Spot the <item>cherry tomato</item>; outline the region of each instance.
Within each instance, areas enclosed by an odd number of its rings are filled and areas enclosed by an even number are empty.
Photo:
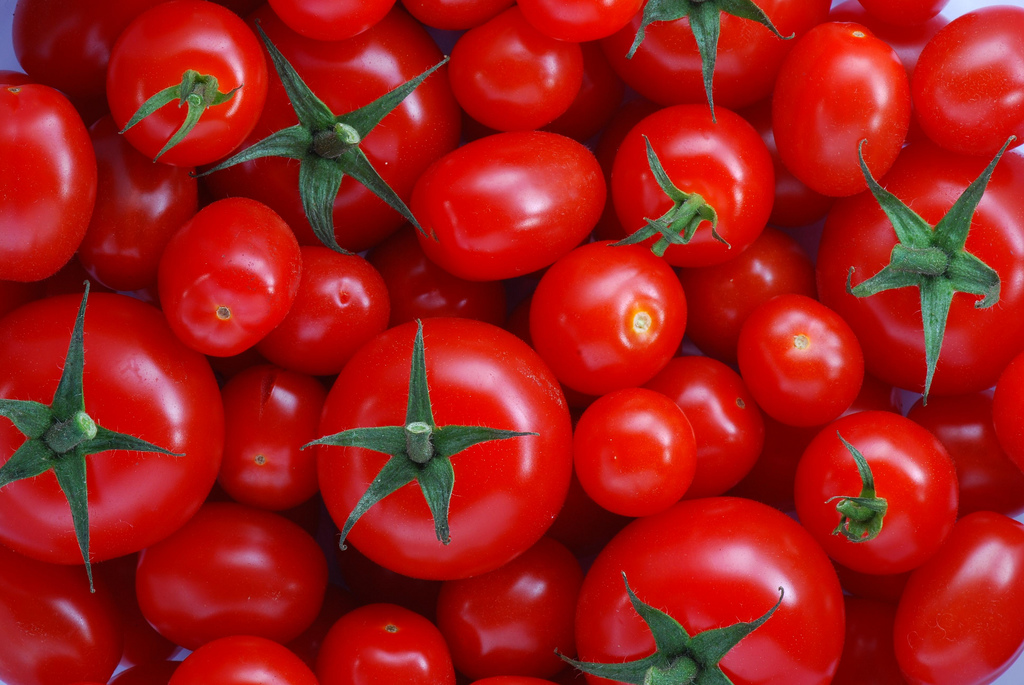
[[[319,685],[313,671],[288,649],[269,639],[247,635],[232,635],[209,642],[189,654],[175,671],[168,685],[203,685],[216,682],[220,685],[253,685],[257,683],[273,683],[277,685]]]
[[[384,18],[395,4],[395,0],[344,0],[340,2],[333,0],[319,0],[312,2],[308,0],[269,0],[270,5],[276,15],[292,30],[304,36],[321,41],[336,41],[343,40],[362,33]]]
[[[623,28],[633,17],[643,4],[643,0],[520,0],[518,4],[528,22],[547,35],[559,40],[576,42],[593,41],[609,36]]]
[[[343,616],[328,632],[317,660],[316,673],[321,685],[370,685],[387,682],[415,685],[455,685],[455,673],[448,648],[438,628],[420,615],[396,605],[379,603],[358,608]]]
[[[465,30],[482,24],[514,4],[514,0],[402,0],[402,4],[407,11],[426,26],[446,30]]]
[[[297,295],[301,270],[301,253],[294,235],[274,211],[258,202],[245,198],[228,198],[206,206],[173,235],[162,254],[158,274],[160,302],[168,322],[178,337],[191,348],[212,356],[232,356],[252,347],[284,319]]]
[[[544,130],[565,135],[581,142],[586,141],[602,130],[623,100],[626,86],[610,67],[597,42],[580,43],[583,59],[583,78],[580,88],[568,109],[551,122],[543,127]]]
[[[866,10],[883,22],[893,25],[904,26],[913,26],[922,24],[941,12],[950,0],[858,0]]]
[[[694,479],[698,450],[693,429],[682,410],[673,400],[658,392],[644,388],[626,388],[605,394],[584,410],[574,432],[574,470],[587,494],[601,506],[615,513],[633,517],[649,515],[666,509],[682,497]]]
[[[4,161],[0,170],[0,280],[37,281],[52,275],[71,259],[86,232],[95,202],[97,182],[96,160],[91,142],[80,117],[65,97],[55,90],[43,85],[28,84],[0,87],[0,156]]]
[[[284,643],[298,636],[314,621],[322,602],[327,582],[327,565],[322,551],[308,533],[277,514],[233,503],[207,503],[182,529],[140,553],[136,581],[139,604],[146,619],[163,635],[180,646],[193,650],[213,640],[239,634],[264,637]]]
[[[530,334],[534,347],[561,382],[577,391],[595,395],[645,383],[666,365],[679,348],[686,323],[686,303],[682,288],[668,264],[643,247],[630,245],[612,247],[609,242],[594,242],[577,248],[551,266],[542,277],[534,293],[530,309]]]

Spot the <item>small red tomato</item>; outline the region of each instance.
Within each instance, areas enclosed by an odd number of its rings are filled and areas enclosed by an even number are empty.
[[[626,388],[605,394],[584,410],[574,430],[574,468],[583,488],[594,501],[609,511],[631,517],[645,516],[665,510],[683,496],[693,480],[697,465],[697,446],[693,429],[682,410],[675,402],[659,392],[642,388]]]
[[[340,41],[362,33],[384,18],[395,4],[394,0],[269,0],[270,5],[276,15],[290,28],[297,33],[312,39],[324,41]]]
[[[823,424],[839,417],[856,398],[864,378],[864,361],[860,345],[852,330],[839,315],[817,301],[803,295],[789,294],[775,297],[761,305],[750,314],[740,330],[737,355],[741,375],[761,409],[774,418],[789,425],[808,426]]]
[[[246,635],[234,635],[214,640],[200,647],[185,658],[174,672],[168,685],[207,685],[214,683],[221,685],[254,685],[258,683],[270,685],[318,685],[315,675],[305,663],[289,650],[276,642],[265,638]]]
[[[211,356],[232,356],[252,347],[283,320],[296,297],[300,281],[301,259],[299,245],[286,223],[267,206],[246,198],[229,198],[207,205],[172,236],[162,255],[158,273],[158,286],[161,306],[173,331],[189,347]]]

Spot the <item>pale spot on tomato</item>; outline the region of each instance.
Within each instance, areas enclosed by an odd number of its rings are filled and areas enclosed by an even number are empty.
[[[636,313],[633,318],[632,325],[635,332],[639,333],[643,333],[649,330],[653,322],[650,314],[644,311]]]
[[[231,319],[231,311],[229,307],[223,305],[216,307],[215,313],[216,317],[220,320],[225,321]]]
[[[254,463],[259,466],[264,466],[267,460],[265,456],[266,455],[258,454],[254,458]]]
[[[799,334],[794,337],[794,347],[801,350],[808,348],[810,344],[810,341],[807,335],[803,334]]]

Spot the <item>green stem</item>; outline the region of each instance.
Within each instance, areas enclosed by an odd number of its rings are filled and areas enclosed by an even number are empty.
[[[950,258],[946,251],[938,247],[913,248],[902,244],[896,244],[891,253],[891,265],[896,270],[930,276],[940,276],[946,273],[950,263]]]
[[[86,412],[79,411],[66,421],[53,423],[42,438],[48,446],[58,455],[68,452],[83,442],[95,438],[98,429],[96,424]]]
[[[326,159],[338,159],[347,151],[353,147],[358,146],[361,140],[358,131],[353,127],[341,122],[336,122],[332,128],[317,132],[313,136],[312,150],[319,156]]]
[[[405,425],[406,439],[406,449],[408,457],[413,461],[419,464],[426,464],[433,456],[434,451],[431,438],[432,432],[431,428],[427,423],[419,421],[415,421]]]

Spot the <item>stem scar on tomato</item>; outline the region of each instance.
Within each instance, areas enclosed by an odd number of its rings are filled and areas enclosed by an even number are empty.
[[[779,601],[762,616],[751,622],[740,622],[720,628],[707,630],[690,637],[681,624],[669,615],[640,600],[629,586],[625,571],[622,575],[630,602],[650,630],[655,641],[656,651],[647,657],[622,663],[602,663],[578,661],[559,654],[564,661],[587,674],[635,685],[723,685],[731,682],[718,665],[720,660],[738,643],[768,620],[781,605],[785,590],[779,586]]]
[[[838,496],[832,497],[826,502],[831,502],[837,499],[841,500],[835,507],[841,517],[838,526],[832,531],[833,535],[842,535],[848,540],[855,543],[866,542],[875,539],[881,531],[888,504],[886,499],[877,496],[872,472],[869,465],[861,452],[841,436],[837,430],[837,436],[855,460],[862,483],[862,490],[857,497]]]
[[[943,341],[950,306],[955,293],[962,292],[981,296],[974,306],[978,309],[991,307],[1000,300],[1000,278],[997,272],[964,248],[973,216],[998,162],[1016,136],[1010,136],[981,175],[968,186],[941,220],[933,227],[894,195],[881,187],[873,177],[864,160],[862,150],[865,140],[861,140],[858,147],[859,162],[865,179],[874,197],[892,224],[899,242],[892,249],[890,263],[871,277],[852,287],[853,266],[848,270],[846,290],[856,297],[868,297],[884,291],[906,287],[919,287],[925,348],[926,370],[923,397],[926,403]]]
[[[34,477],[52,470],[68,502],[77,539],[90,583],[90,590],[94,591],[89,549],[89,522],[86,456],[114,449],[131,450],[181,456],[139,438],[105,429],[97,424],[85,411],[83,388],[84,350],[84,317],[90,285],[86,280],[84,294],[79,308],[58,386],[49,406],[38,402],[0,398],[0,415],[7,417],[27,439],[0,469],[0,489],[13,482]]]
[[[375,127],[428,77],[448,61],[447,57],[431,68],[363,107],[337,116],[310,89],[287,60],[270,40],[257,21],[256,27],[268,51],[299,121],[297,125],[279,130],[197,176],[203,176],[238,164],[265,157],[281,157],[299,160],[299,191],[305,213],[315,234],[324,245],[343,254],[352,254],[339,246],[334,232],[333,205],[345,175],[351,176],[413,224],[421,234],[427,235],[405,203],[372,166],[359,144]]]
[[[413,345],[405,425],[355,428],[320,438],[304,445],[302,449],[315,445],[358,447],[386,454],[391,457],[373,480],[348,517],[340,533],[340,548],[346,549],[344,542],[352,527],[372,506],[405,485],[414,481],[418,483],[432,514],[437,540],[446,545],[450,542],[448,514],[455,478],[451,457],[476,444],[539,434],[477,426],[451,425],[437,426],[433,417],[426,374],[422,321],[417,320],[417,330]]]
[[[646,27],[653,22],[673,21],[686,17],[696,42],[701,60],[704,86],[713,121],[715,120],[712,88],[722,12],[760,23],[782,40],[791,40],[795,34],[783,37],[764,12],[751,0],[649,0],[644,9],[641,23],[626,57],[631,59],[644,40]]]

